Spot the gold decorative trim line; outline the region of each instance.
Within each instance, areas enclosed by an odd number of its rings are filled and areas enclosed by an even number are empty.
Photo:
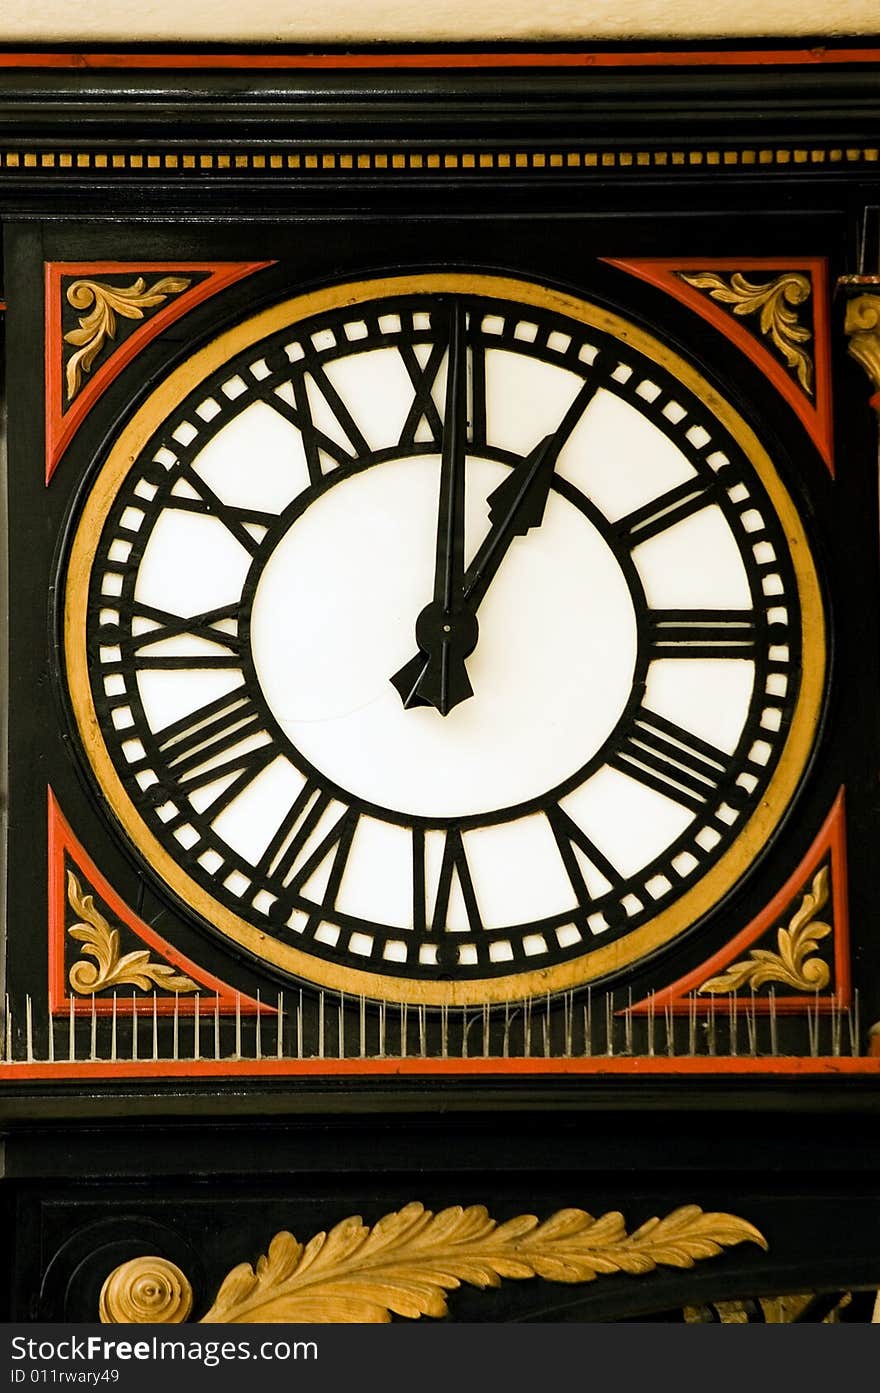
[[[70,988],[79,995],[93,995],[104,989],[125,985],[139,988],[146,991],[156,987],[180,994],[199,991],[196,983],[167,964],[152,962],[147,949],[131,951],[121,956],[119,934],[96,908],[92,894],[83,894],[75,874],[67,870],[68,903],[81,921],[67,928],[69,936],[84,943],[83,954],[96,961],[79,960],[69,969]]]
[[[162,278],[147,290],[144,278],[139,276],[130,286],[119,287],[88,279],[77,279],[67,288],[66,297],[70,306],[77,311],[88,311],[79,316],[79,328],[64,334],[64,341],[76,348],[66,365],[65,373],[68,402],[72,400],[82,384],[82,375],[90,371],[94,361],[108,342],[115,338],[117,315],[133,320],[144,320],[146,310],[158,307],[172,294],[179,294],[191,285],[190,278],[171,276]]]
[[[830,982],[830,967],[822,958],[813,955],[817,950],[817,943],[831,933],[831,925],[816,918],[829,899],[829,869],[826,865],[814,876],[811,891],[804,894],[801,903],[788,928],[780,927],[777,933],[778,952],[758,948],[752,949],[748,958],[732,964],[725,972],[708,980],[699,987],[698,993],[734,993],[745,986],[755,989],[770,983],[782,983],[798,990],[816,992],[825,988]]]
[[[739,272],[731,274],[729,284],[720,274],[708,272],[688,274],[680,272],[681,279],[694,288],[708,291],[710,298],[730,307],[734,315],[741,317],[759,314],[760,333],[770,340],[789,367],[795,371],[799,384],[806,393],[813,396],[813,360],[803,346],[812,339],[812,332],[798,322],[798,308],[810,297],[812,290],[810,277],[796,272],[785,272],[771,282],[756,285]]]
[[[242,151],[113,151],[0,149],[0,170],[18,173],[36,170],[62,172],[89,170],[102,176],[171,174],[186,176],[214,173],[275,175],[293,171],[307,175],[332,173],[439,174],[462,171],[483,174],[525,170],[551,173],[575,169],[628,170],[634,168],[671,169],[687,167],[747,168],[764,171],[789,170],[880,162],[880,147],[827,147],[809,148],[772,146],[729,149],[596,150],[592,149],[539,150],[364,150],[338,149]]]
[[[849,339],[848,352],[865,370],[876,393],[880,390],[880,294],[865,294],[857,295],[846,304],[844,330]]]
[[[706,1213],[694,1204],[678,1208],[663,1218],[652,1218],[628,1235],[622,1213],[610,1211],[597,1219],[580,1209],[563,1209],[542,1223],[534,1215],[521,1215],[498,1225],[483,1206],[452,1207],[434,1214],[416,1201],[368,1227],[355,1215],[302,1245],[288,1232],[277,1233],[255,1267],[243,1262],[228,1273],[202,1323],[388,1323],[393,1315],[410,1319],[447,1316],[446,1293],[465,1283],[478,1288],[498,1287],[503,1279],[541,1278],[570,1285],[616,1274],[647,1275],[661,1265],[683,1269],[720,1254],[728,1246],[750,1241],[767,1250],[767,1241],[754,1225],[727,1213]],[[189,1284],[178,1269],[158,1277],[162,1258],[141,1258],[117,1268],[103,1284],[99,1313],[102,1323],[179,1322]]]

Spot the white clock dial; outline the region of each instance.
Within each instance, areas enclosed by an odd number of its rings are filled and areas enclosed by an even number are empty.
[[[697,921],[736,882],[792,799],[817,722],[824,670],[821,602],[809,552],[792,503],[758,441],[693,369],[617,317],[535,286],[486,277],[419,277],[338,289],[276,307],[224,335],[156,391],[111,452],[84,507],[67,572],[66,649],[69,690],[91,764],[126,830],[167,884],[216,929],[284,971],[365,995],[434,1002],[503,999],[583,982],[654,950]]]

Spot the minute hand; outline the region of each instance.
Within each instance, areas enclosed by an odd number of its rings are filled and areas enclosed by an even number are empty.
[[[598,386],[591,382],[585,384],[573,401],[556,432],[547,436],[513,468],[510,475],[489,497],[491,527],[464,576],[462,597],[464,610],[474,614],[503,561],[514,538],[525,534],[542,523],[555,468],[561,451],[596,391]]]

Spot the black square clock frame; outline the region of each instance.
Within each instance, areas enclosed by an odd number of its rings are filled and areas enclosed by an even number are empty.
[[[866,1319],[880,1278],[877,1174],[880,990],[878,552],[875,393],[880,394],[880,49],[864,49],[327,51],[0,54],[0,208],[4,237],[8,667],[5,986],[0,1114],[7,1154],[0,1204],[12,1245],[4,1318],[70,1320],[350,1320]],[[621,761],[698,811],[717,788],[730,825],[748,813],[750,835],[701,830],[713,890],[663,914],[616,875],[556,800],[547,816],[578,898],[580,928],[486,933],[461,831],[446,830],[435,900],[425,889],[424,826],[407,831],[419,853],[410,948],[334,918],[334,900],[361,811],[347,807],[318,843],[307,841],[332,799],[321,791],[275,856],[288,879],[236,862],[215,873],[210,832],[169,800],[167,777],[197,761],[206,726],[221,752],[236,752],[239,724],[263,719],[222,695],[154,741],[125,694],[150,641],[187,638],[210,648],[214,670],[238,671],[243,639],[231,608],[189,623],[132,599],[128,574],[171,478],[189,510],[219,521],[254,556],[275,519],[202,488],[192,470],[192,440],[243,393],[274,402],[290,377],[287,417],[301,431],[311,484],[370,452],[326,365],[361,333],[407,366],[413,395],[399,443],[443,453],[449,526],[455,527],[455,412],[476,449],[485,336],[590,376],[647,412],[695,460],[696,479],[615,524],[620,552],[716,498],[748,532],[757,617],[655,608],[641,621],[653,656],[755,654],[767,687],[741,771],[637,705]],[[355,1287],[343,1298],[335,1269],[309,1277],[288,1235],[250,1285],[222,1280],[289,1228],[302,1239],[332,1228]],[[563,446],[549,437],[511,472],[499,545],[541,523],[536,493]],[[593,907],[581,868],[586,855],[608,870],[601,951],[571,950]],[[471,355],[471,386],[431,391],[445,351]],[[270,759],[260,741],[222,766],[238,790]],[[444,915],[457,885],[470,930],[451,945]],[[299,891],[327,859],[323,907],[300,909]],[[415,681],[444,642],[440,629],[420,641]],[[772,463],[753,493],[736,454]],[[342,436],[308,406],[309,373]],[[379,1297],[369,1283],[381,1237],[388,1277]],[[684,865],[684,841],[658,881],[662,897]],[[474,619],[476,601],[458,601],[453,639]],[[443,677],[428,704],[464,699]],[[710,452],[701,409],[728,453]],[[423,1264],[419,1291],[399,1274]]]

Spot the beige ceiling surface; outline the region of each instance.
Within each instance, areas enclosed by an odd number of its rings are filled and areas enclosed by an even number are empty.
[[[880,32],[880,8],[876,0],[799,0],[740,0],[734,5],[713,0],[565,0],[385,0],[205,0],[102,0],[92,5],[72,4],[70,0],[0,0],[0,42],[131,42],[156,40],[170,42],[336,42],[531,39],[591,40],[636,37],[644,38],[807,35],[863,35]]]

